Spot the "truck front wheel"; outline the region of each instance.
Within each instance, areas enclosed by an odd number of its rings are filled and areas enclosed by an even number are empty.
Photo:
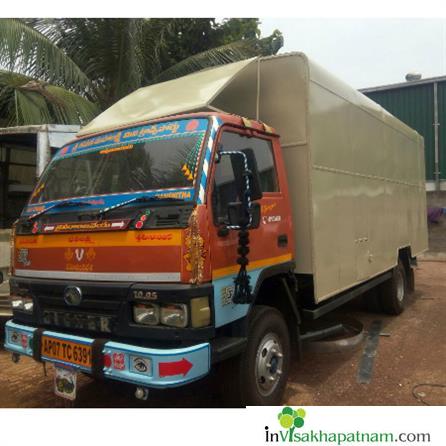
[[[223,364],[222,371],[220,375],[224,399],[232,404],[239,405],[280,405],[288,377],[290,358],[290,340],[287,325],[283,317],[279,311],[271,307],[263,306],[255,306],[250,314],[248,341],[245,352]]]
[[[400,260],[392,272],[392,278],[381,285],[380,292],[380,299],[382,308],[387,314],[396,315],[400,314],[404,309],[406,301],[407,289],[408,289],[406,275],[404,266]]]

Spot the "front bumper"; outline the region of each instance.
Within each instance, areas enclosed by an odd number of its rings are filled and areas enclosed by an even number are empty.
[[[164,284],[150,284],[127,282],[73,281],[33,278],[13,277],[10,281],[12,294],[34,297],[34,310],[32,314],[19,311],[13,311],[14,322],[28,326],[45,326],[56,332],[81,332],[93,338],[102,337],[145,339],[163,342],[185,341],[191,344],[205,342],[215,337],[213,298],[213,286],[209,283],[197,285],[170,283]],[[135,297],[135,291],[157,293],[156,304],[175,303],[190,305],[191,298],[209,296],[212,320],[210,326],[197,328],[190,327],[182,328],[163,326],[144,326],[135,323],[133,319],[133,304],[147,302],[147,300]],[[65,303],[63,297],[67,285],[80,287],[83,297],[80,305],[70,306]]]
[[[126,382],[141,386],[162,388],[180,386],[201,378],[209,372],[211,365],[211,347],[208,342],[197,344],[189,347],[170,349],[160,349],[143,347],[111,341],[105,341],[99,344],[96,339],[65,334],[47,330],[42,330],[8,321],[5,326],[5,349],[15,353],[32,357],[37,360],[63,365],[68,365],[78,370],[107,378]],[[43,335],[57,340],[92,346],[92,367],[70,363],[41,355],[41,339]],[[137,361],[146,365],[146,370],[137,370]],[[111,364],[104,364],[104,354],[111,358]]]

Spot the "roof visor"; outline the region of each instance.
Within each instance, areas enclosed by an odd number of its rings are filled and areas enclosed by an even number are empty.
[[[164,82],[139,89],[117,102],[94,119],[79,131],[76,137],[84,137],[91,134],[110,130],[181,113],[200,111],[225,110],[218,106],[218,97],[222,91],[236,89],[236,96],[230,95],[237,98],[242,110],[251,111],[245,115],[252,118],[252,110],[256,108],[257,85],[255,81],[257,77],[257,57],[247,60],[203,70],[174,80]]]

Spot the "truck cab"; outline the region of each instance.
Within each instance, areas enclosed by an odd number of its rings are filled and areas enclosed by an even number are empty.
[[[293,242],[287,185],[278,137],[273,129],[261,123],[222,113],[199,113],[172,117],[77,140],[63,147],[46,168],[19,220],[15,223],[10,284],[14,317],[7,325],[6,347],[12,351],[103,377],[125,381],[144,387],[162,387],[182,385],[207,375],[213,363],[235,356],[246,348],[247,320],[253,299],[235,303],[235,280],[240,271],[240,250],[239,231],[232,229],[228,208],[239,201],[244,189],[233,156],[219,156],[219,153],[251,151],[255,160],[256,178],[261,197],[256,202],[261,218],[249,232],[249,243],[245,244],[250,296],[256,294],[263,281],[273,275],[286,277],[293,272]],[[266,392],[273,388],[283,368],[283,348],[279,338],[264,341],[269,367],[263,364],[260,379]]]

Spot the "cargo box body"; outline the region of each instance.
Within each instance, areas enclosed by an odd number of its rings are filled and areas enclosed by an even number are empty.
[[[424,154],[422,137],[376,104],[311,61],[303,53],[292,53],[266,58],[257,58],[202,71],[182,78],[141,89],[118,102],[79,132],[81,136],[173,114],[204,110],[226,112],[261,121],[275,128],[280,136],[289,184],[295,243],[296,273],[313,275],[315,301],[320,302],[340,292],[390,269],[397,264],[399,248],[410,247],[412,257],[427,249]]]
[[[257,63],[257,80],[252,74],[248,82],[247,70],[212,103],[219,109],[258,119],[274,127],[280,135],[290,192],[296,251],[296,273],[313,275],[315,301],[320,302],[391,268],[397,264],[399,248],[410,247],[413,257],[427,249],[425,178],[423,138],[371,100],[338,79],[300,53],[294,53],[261,59]],[[257,89],[256,97],[251,93],[254,85]]]
[[[387,270],[396,265],[399,248],[410,247],[413,257],[427,249],[424,152],[422,137],[365,96],[343,83],[300,53],[283,57],[266,59],[260,66],[260,119],[275,127],[280,133],[290,189],[293,220],[295,230],[297,273],[313,274],[315,301],[319,302]],[[262,95],[262,79],[272,76],[272,72],[284,74],[270,93]]]

